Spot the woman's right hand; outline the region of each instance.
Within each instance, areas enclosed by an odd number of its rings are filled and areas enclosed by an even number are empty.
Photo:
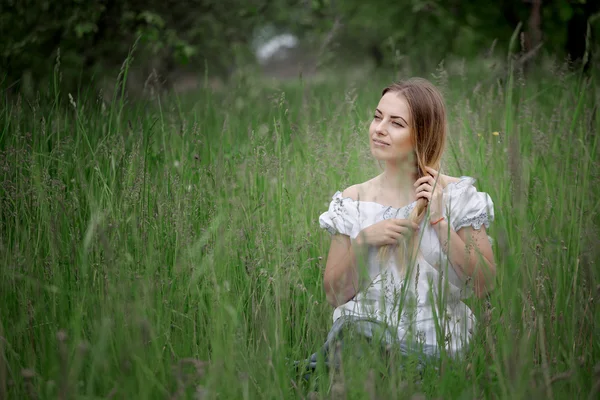
[[[402,239],[409,239],[415,230],[419,229],[419,225],[407,219],[387,219],[374,224],[362,230],[357,237],[359,244],[365,244],[378,247],[385,245],[395,245]]]

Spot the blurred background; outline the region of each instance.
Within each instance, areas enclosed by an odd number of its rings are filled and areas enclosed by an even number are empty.
[[[319,396],[306,392],[306,398],[383,398],[502,399],[594,399],[600,389],[600,338],[600,134],[600,0],[53,0],[0,0],[0,399],[96,399],[252,399],[305,398],[289,360],[302,360],[322,346],[333,321],[321,279],[331,238],[317,223],[335,192],[381,173],[370,152],[367,131],[382,88],[393,79],[416,75],[430,79],[444,94],[450,119],[444,173],[476,177],[478,189],[493,198],[496,218],[490,228],[498,270],[496,289],[486,301],[469,301],[479,321],[472,346],[464,360],[443,359],[418,385],[411,383],[416,366],[379,376],[387,367],[381,358],[344,365],[345,387],[321,370]],[[336,386],[341,394],[328,397]]]
[[[506,58],[508,44],[515,29],[522,23],[518,42],[522,60],[529,69],[539,67],[547,57],[565,59],[585,64],[586,71],[598,64],[598,48],[600,0],[498,0],[493,2],[468,0],[343,0],[17,0],[2,0],[0,10],[0,77],[6,87],[30,94],[48,85],[55,68],[59,66],[61,84],[69,88],[84,87],[111,88],[129,52],[135,48],[135,60],[129,72],[128,88],[132,94],[141,93],[150,80],[166,89],[180,91],[190,90],[207,81],[213,86],[220,87],[237,74],[258,73],[266,77],[283,78],[313,75],[320,71],[390,67],[426,73],[433,71],[444,61],[448,64],[453,59],[475,59],[495,62]]]

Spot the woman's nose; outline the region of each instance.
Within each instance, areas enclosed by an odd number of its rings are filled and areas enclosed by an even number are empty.
[[[385,125],[383,118],[376,126],[375,130],[377,134],[383,134],[385,131]]]

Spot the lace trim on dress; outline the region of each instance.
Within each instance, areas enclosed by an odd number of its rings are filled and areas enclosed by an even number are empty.
[[[353,202],[356,201],[352,198],[348,196],[344,197],[342,191],[337,190],[335,193],[332,197],[332,198],[340,203],[344,200],[348,200]]]
[[[391,206],[388,206],[385,211],[383,215],[383,219],[390,219],[395,215],[394,210]]]
[[[476,230],[481,229],[481,226],[485,224],[486,228],[489,228],[490,222],[489,224],[489,219],[487,211],[483,211],[483,212],[473,217],[464,218],[456,225],[458,230],[462,227],[471,225]]]
[[[348,200],[352,201],[351,197],[342,197],[342,191],[337,191],[332,197],[332,202],[334,218],[339,217],[343,218],[344,214],[344,203],[343,205],[344,200]],[[331,234],[333,235],[339,232],[337,228],[325,221],[321,221],[321,227],[327,230]]]
[[[329,224],[328,224],[325,222],[322,223],[323,228],[325,228],[329,233],[333,235],[337,233],[337,231],[334,227]]]
[[[400,212],[404,213],[404,218],[407,218],[415,206],[417,202],[413,202],[401,208],[395,208],[391,206],[386,206],[386,210],[384,211],[383,218],[385,220],[393,218],[398,218]]]
[[[338,195],[334,200],[333,209],[335,214],[340,216],[343,209],[343,206],[342,201],[345,199],[341,197],[341,192],[339,197]]]

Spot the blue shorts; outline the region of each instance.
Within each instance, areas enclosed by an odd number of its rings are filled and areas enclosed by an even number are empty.
[[[411,343],[399,340],[397,334],[385,324],[379,321],[346,315],[337,319],[330,330],[324,344],[318,352],[312,354],[308,359],[295,362],[296,369],[304,370],[304,379],[309,379],[311,374],[317,369],[319,354],[322,356],[324,364],[327,368],[339,368],[342,361],[342,352],[349,343],[353,343],[355,338],[362,339],[368,343],[371,353],[374,347],[380,349],[382,357],[387,357],[392,355],[409,356],[415,356],[417,363],[416,369],[422,373],[426,365],[436,364],[439,359],[439,353],[437,347],[432,345]],[[352,346],[351,352],[354,356],[361,357],[361,352],[365,350],[359,346]]]

